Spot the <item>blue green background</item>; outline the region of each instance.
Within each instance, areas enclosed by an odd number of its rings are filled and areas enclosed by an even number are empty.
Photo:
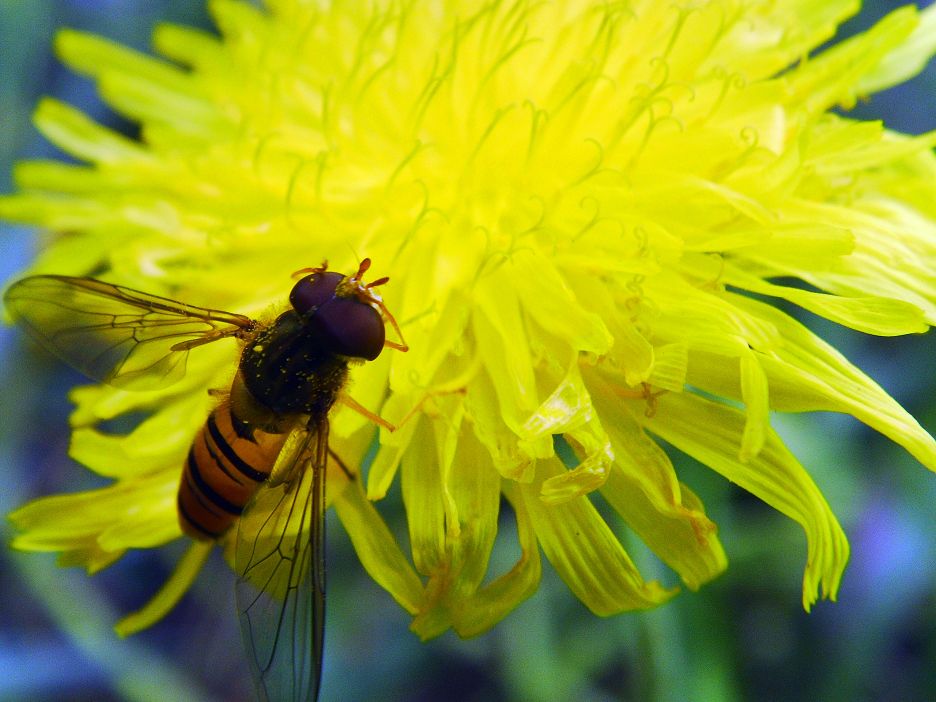
[[[807,616],[799,603],[805,544],[800,528],[690,460],[675,456],[682,479],[701,494],[719,529],[731,562],[729,573],[697,593],[684,592],[674,603],[652,612],[601,619],[589,614],[547,566],[540,591],[491,632],[465,642],[450,633],[423,645],[408,629],[409,617],[364,574],[340,526],[330,520],[328,622],[322,700],[667,700],[936,700],[936,540],[933,535],[936,480],[904,452],[847,416],[804,415],[777,418],[778,427],[824,491],[849,536],[853,554],[836,604],[821,602]],[[131,554],[92,579],[77,569],[57,569],[52,556],[0,550],[0,701],[248,700],[252,694],[234,616],[231,575],[218,556],[213,558],[189,596],[160,625],[123,641],[110,630],[114,622],[146,601],[171,570],[184,545],[179,542],[157,552]],[[201,0],[0,0],[0,191],[10,191],[10,166],[18,158],[60,156],[33,128],[28,119],[39,95],[54,94],[108,123],[128,129],[99,103],[91,83],[66,71],[50,53],[54,30],[65,26],[91,30],[145,50],[154,22],[166,20],[211,27]],[[0,514],[38,495],[89,488],[101,482],[67,458],[67,390],[83,378],[39,353],[14,330],[0,327]],[[808,316],[804,318],[902,402],[932,433],[936,428],[936,346],[933,335],[876,340]],[[932,64],[922,76],[859,105],[852,114],[912,133],[936,129],[936,68]],[[35,245],[32,231],[0,224],[0,281],[7,279],[27,262]],[[625,542],[647,575],[672,582],[672,576],[623,528]],[[872,2],[843,32],[855,32],[900,3]],[[11,529],[3,522],[0,537],[8,542]]]

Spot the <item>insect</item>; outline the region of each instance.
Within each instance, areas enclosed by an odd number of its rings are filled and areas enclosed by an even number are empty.
[[[46,348],[93,379],[126,389],[153,389],[181,379],[189,350],[232,336],[243,345],[233,384],[198,432],[185,461],[178,494],[178,515],[183,532],[198,540],[219,540],[236,526],[235,569],[237,573],[236,594],[240,625],[260,700],[315,700],[318,694],[323,646],[325,572],[324,555],[325,471],[328,458],[329,411],[340,401],[389,429],[394,428],[341,392],[351,363],[375,360],[385,347],[407,352],[399,327],[374,288],[389,282],[386,277],[365,284],[362,280],[371,260],[365,258],[352,276],[329,271],[326,265],[301,270],[289,296],[290,307],[271,322],[260,322],[243,315],[199,307],[88,278],[45,275],[25,278],[12,285],[3,296],[7,310]],[[385,325],[390,324],[401,341],[387,340]]]

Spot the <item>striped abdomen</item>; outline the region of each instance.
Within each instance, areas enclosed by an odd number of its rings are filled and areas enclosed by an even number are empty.
[[[256,430],[254,439],[237,433],[233,425],[229,405],[225,403],[213,411],[195,439],[186,460],[178,493],[178,508],[180,524],[186,534],[197,539],[218,539],[235,522],[252,496],[267,478],[286,439],[287,434],[270,434]]]

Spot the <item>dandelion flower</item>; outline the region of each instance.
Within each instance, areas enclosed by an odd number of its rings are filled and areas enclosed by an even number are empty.
[[[835,594],[849,554],[846,537],[815,482],[770,426],[770,412],[846,412],[900,444],[930,470],[936,469],[936,442],[882,389],[827,343],[771,302],[782,300],[847,327],[880,336],[922,333],[936,321],[936,132],[912,138],[832,110],[912,76],[936,49],[936,9],[899,8],[865,33],[819,51],[856,5],[851,1],[635,3],[427,1],[335,4],[268,0],[264,10],[236,0],[210,2],[221,36],[169,24],[155,29],[155,58],[73,30],[59,33],[55,46],[63,62],[92,78],[109,106],[142,127],[139,141],[111,132],[68,105],[46,98],[35,112],[36,127],[79,162],[33,161],[15,168],[19,191],[0,200],[0,216],[57,233],[30,271],[91,276],[195,304],[255,315],[283,302],[292,270],[328,259],[337,270],[353,269],[360,255],[392,279],[384,294],[412,349],[354,369],[348,393],[401,428],[391,435],[344,408],[333,414],[332,446],[362,478],[329,475],[328,495],[367,572],[410,613],[418,636],[474,635],[491,627],[537,589],[544,556],[578,598],[599,615],[654,607],[677,591],[643,577],[618,539],[618,517],[692,590],[725,570],[727,558],[701,500],[679,478],[660,440],[693,457],[798,523],[806,534],[803,606]],[[14,513],[18,548],[61,552],[62,563],[98,571],[130,549],[156,547],[180,536],[174,496],[188,446],[213,405],[208,389],[229,385],[237,344],[223,342],[193,353],[183,382],[144,393],[94,385],[75,389],[71,456],[112,482],[101,490],[39,499]],[[154,601],[119,626],[126,633],[154,622],[183,594],[205,557],[195,546]],[[520,557],[507,572],[488,572],[502,508],[515,518]],[[407,516],[409,553],[380,517],[380,500],[399,479]],[[148,417],[127,435],[106,434],[98,424],[131,411]]]

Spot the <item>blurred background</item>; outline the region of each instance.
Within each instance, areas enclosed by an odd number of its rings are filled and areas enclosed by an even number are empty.
[[[683,592],[672,604],[648,613],[601,619],[590,614],[547,566],[540,591],[491,632],[465,642],[450,633],[423,645],[408,629],[409,617],[365,575],[342,529],[333,521],[329,534],[329,598],[322,700],[832,700],[932,700],[936,698],[936,544],[933,534],[936,480],[904,452],[847,416],[813,415],[777,418],[778,428],[815,478],[849,536],[853,554],[836,604],[821,601],[808,616],[800,606],[805,544],[799,527],[687,458],[675,456],[681,478],[701,496],[720,533],[731,562],[728,573],[698,593]],[[124,641],[110,629],[120,617],[142,605],[171,571],[184,545],[178,542],[159,551],[132,554],[90,579],[81,570],[56,568],[52,554],[21,554],[0,547],[0,701],[252,700],[233,606],[232,576],[219,557],[213,557],[192,591],[164,622]],[[201,0],[0,0],[0,192],[11,191],[10,165],[19,158],[62,157],[33,129],[28,118],[39,96],[49,93],[80,107],[100,121],[133,131],[100,105],[91,83],[66,71],[50,53],[54,29],[65,26],[93,31],[144,50],[154,23],[161,20],[211,27]],[[47,356],[35,355],[19,333],[0,327],[0,514],[40,495],[88,489],[102,483],[67,457],[68,389],[84,380]],[[887,340],[866,337],[808,317],[806,321],[887,389],[932,432],[936,430],[936,340],[932,335]],[[936,65],[921,76],[860,105],[851,113],[911,134],[936,129]],[[0,281],[4,281],[28,262],[35,243],[32,232],[0,224]],[[634,538],[624,541],[646,575],[671,583],[673,578]],[[901,3],[866,1],[863,13],[845,26],[844,35],[859,31]],[[11,527],[1,521],[0,541],[9,542]]]

